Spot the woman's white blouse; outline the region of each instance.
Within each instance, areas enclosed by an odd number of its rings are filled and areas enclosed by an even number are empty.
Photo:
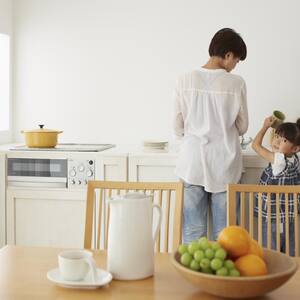
[[[239,136],[245,133],[248,127],[248,117],[246,93],[246,86],[244,80],[239,76],[229,73],[225,70],[219,69],[214,70],[201,68],[181,76],[178,80],[175,95],[175,103],[174,122],[173,126],[176,137],[182,139],[179,156],[176,168],[176,175],[188,183],[203,186],[207,192],[225,192],[227,183],[236,183],[240,181],[242,170],[242,157]]]

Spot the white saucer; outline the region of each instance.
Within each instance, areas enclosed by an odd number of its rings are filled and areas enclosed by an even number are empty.
[[[112,279],[112,274],[104,270],[97,268],[97,271],[96,282],[93,282],[89,273],[83,280],[79,281],[67,281],[62,278],[60,273],[59,268],[56,268],[51,270],[47,273],[47,278],[58,285],[61,286],[68,288],[72,288],[91,289],[95,289],[99,287],[103,286],[109,283]]]

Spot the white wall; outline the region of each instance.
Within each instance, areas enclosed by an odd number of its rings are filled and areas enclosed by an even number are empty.
[[[13,32],[12,23],[12,0],[0,0],[0,33],[9,35],[10,40]],[[0,144],[6,143],[11,141],[12,133],[12,117],[10,114],[9,119],[9,129],[4,131],[3,132],[0,128]],[[9,90],[8,92],[6,87],[3,88],[6,90],[2,90],[1,96],[7,96],[7,92],[9,95],[10,101],[11,99],[11,82],[9,82]],[[11,103],[9,103],[9,108],[7,107],[7,103],[2,104],[4,103],[0,100],[0,110],[5,110],[5,113],[7,113],[7,110],[11,110]],[[5,66],[1,64],[0,63],[0,68],[4,68]],[[11,62],[9,62],[9,67],[11,70]],[[2,50],[2,55],[4,50],[6,49],[0,49]],[[3,60],[3,64],[7,63]],[[12,77],[11,80],[12,82]]]
[[[10,34],[12,33],[12,0],[0,0],[0,31],[1,33]]]
[[[250,119],[249,135],[254,135],[265,117],[275,109],[283,110],[291,120],[300,117],[299,94],[300,77],[298,71],[300,67],[300,57],[299,20],[300,2],[296,0],[243,0],[212,1],[208,0],[154,0],[150,1],[136,0],[15,0],[15,78],[14,82],[15,102],[15,136],[17,140],[22,140],[19,130],[32,128],[43,122],[47,127],[64,130],[60,141],[137,143],[146,138],[171,138],[171,115],[173,99],[173,90],[176,78],[181,73],[203,65],[208,59],[208,45],[213,34],[222,27],[232,27],[241,33],[248,46],[248,58],[238,66],[234,72],[243,76],[247,82]]]

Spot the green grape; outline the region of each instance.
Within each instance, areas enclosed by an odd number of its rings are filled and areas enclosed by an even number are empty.
[[[198,243],[200,243],[204,241],[206,241],[204,242],[208,241],[207,237],[203,236],[199,238]]]
[[[205,251],[205,257],[209,259],[212,259],[213,258],[215,253],[213,252],[215,251],[210,248],[207,248]]]
[[[228,271],[227,268],[223,267],[222,267],[216,271],[216,275],[221,276],[227,276],[228,275]]]
[[[215,258],[211,260],[210,265],[211,268],[216,271],[221,268],[223,267],[223,262],[222,260],[218,258]]]
[[[211,248],[216,251],[216,250],[221,248],[221,246],[218,242],[215,242],[211,243]]]
[[[225,260],[224,265],[228,270],[234,269],[235,267],[235,265],[233,261],[229,259],[227,260]]]
[[[186,253],[183,254],[180,259],[182,265],[183,264],[185,266],[189,266],[193,258],[192,259],[192,255],[186,252]]]
[[[181,244],[180,246],[179,244],[178,251],[181,255],[188,251],[188,246],[185,244]]]
[[[201,250],[197,250],[194,254],[194,258],[197,262],[201,263],[200,262],[205,256],[203,251]]]
[[[188,247],[188,251],[192,256],[198,249],[199,251],[200,246],[197,241],[192,241],[194,242],[189,243]]]
[[[237,277],[240,276],[240,273],[237,269],[233,268],[235,269],[230,269],[229,272],[229,276]]]
[[[208,258],[204,258],[200,261],[200,265],[202,269],[206,269],[206,268],[210,267],[210,260]]]
[[[227,254],[227,252],[222,248],[218,249],[217,249],[215,253],[215,256],[213,257],[218,258],[220,259],[223,260],[226,258]]]
[[[190,269],[197,271],[201,269],[200,268],[199,262],[195,261],[197,260],[192,260],[190,264]]]
[[[205,268],[201,268],[201,272],[209,274],[213,274],[213,270],[209,267]]]
[[[207,239],[207,238],[202,237],[201,239],[200,237],[198,244],[199,244],[201,249],[203,250],[207,250],[205,249],[210,248],[210,243]]]

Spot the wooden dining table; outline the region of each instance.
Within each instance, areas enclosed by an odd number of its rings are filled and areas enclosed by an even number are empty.
[[[113,280],[109,285],[92,290],[64,288],[56,285],[48,280],[46,275],[48,271],[58,267],[57,256],[63,249],[44,247],[34,247],[6,246],[0,249],[0,300],[36,300],[34,299],[46,300],[50,299],[55,300],[80,299],[84,300],[95,299],[107,300],[111,299],[116,300],[121,299],[125,300],[170,299],[175,300],[179,299],[186,300],[200,299],[205,300],[216,300],[221,298],[206,293],[183,278],[177,271],[172,264],[170,258],[170,254],[165,254],[159,253],[155,254],[155,272],[154,276],[143,280],[127,281],[123,281]],[[284,285],[276,290],[264,296],[256,299],[275,300],[300,300],[300,270]],[[106,251],[94,251],[94,257],[99,268],[106,268]],[[299,264],[300,258],[295,258]]]

